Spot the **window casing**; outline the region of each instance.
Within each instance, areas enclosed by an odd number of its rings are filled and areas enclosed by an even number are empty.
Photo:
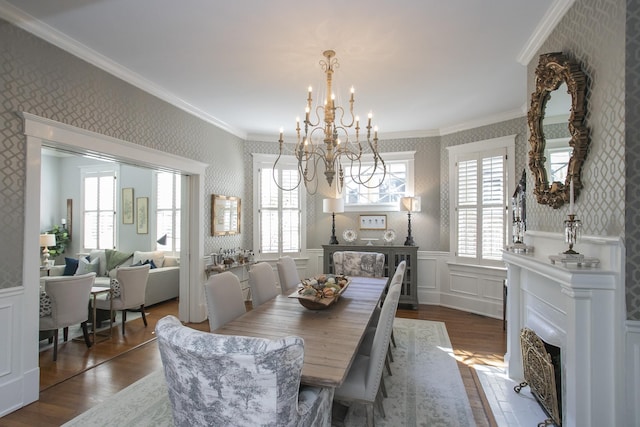
[[[156,215],[156,241],[166,235],[166,241],[164,245],[157,241],[157,250],[159,250],[176,254],[180,252],[181,242],[180,230],[181,220],[181,175],[168,172],[155,172]]]
[[[511,229],[508,219],[510,215],[509,195],[513,193],[515,186],[514,160],[515,150],[515,136],[511,136],[452,147],[449,147],[451,220],[451,247],[457,258],[473,263],[484,264],[496,264],[500,262],[502,251],[509,240]]]
[[[305,225],[306,221],[302,214],[302,208],[306,201],[306,193],[303,185],[292,191],[281,190],[276,184],[275,179],[285,188],[291,188],[298,180],[298,173],[297,164],[293,156],[281,156],[277,169],[272,168],[276,157],[271,155],[260,155],[254,154],[254,237],[254,248],[260,258],[274,258],[284,255],[297,255],[303,251],[306,241]]]
[[[117,208],[116,190],[117,186],[117,165],[108,164],[103,166],[81,168],[82,190],[82,229],[83,249],[113,249],[117,245],[115,240],[117,221],[115,221]]]
[[[414,194],[414,157],[415,151],[406,151],[408,152],[380,153],[386,165],[386,172],[382,185],[372,188],[358,184],[352,178],[352,174],[358,175],[360,169],[365,177],[373,167],[373,162],[363,162],[361,166],[354,164],[343,165],[345,172],[345,182],[342,194],[337,194],[336,197],[343,197],[345,201],[345,211],[351,212],[364,211],[399,211],[399,202],[401,197]],[[379,182],[383,177],[380,171],[371,179],[370,183]]]

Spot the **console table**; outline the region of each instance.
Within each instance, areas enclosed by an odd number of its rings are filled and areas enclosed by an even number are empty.
[[[368,252],[375,252],[385,254],[384,276],[391,278],[397,265],[402,261],[406,261],[406,269],[402,284],[402,289],[399,304],[410,304],[414,310],[418,308],[417,278],[418,269],[417,266],[417,246],[382,245],[378,246],[366,245],[323,245],[323,272],[334,274],[333,257],[333,253],[341,251]]]

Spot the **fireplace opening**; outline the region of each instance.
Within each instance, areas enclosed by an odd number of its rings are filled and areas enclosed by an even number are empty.
[[[549,418],[537,425],[540,426],[556,425],[558,427],[562,425],[562,401],[561,348],[543,341],[532,329],[522,328],[520,336],[520,341],[522,356],[524,376],[525,381],[513,388],[518,394],[523,387],[529,386],[532,394],[536,399]]]

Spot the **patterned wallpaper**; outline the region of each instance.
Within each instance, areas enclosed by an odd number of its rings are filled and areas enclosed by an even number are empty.
[[[0,157],[0,196],[0,225],[4,231],[4,240],[13,244],[0,246],[0,289],[22,285],[25,165],[25,138],[22,131],[22,121],[15,112],[23,111],[124,140],[214,165],[208,168],[204,185],[207,193],[232,193],[243,198],[242,140],[225,132],[122,81],[22,30],[4,21],[0,20]],[[240,237],[210,238],[209,221],[205,219],[205,253],[221,246],[230,247],[240,246]],[[205,212],[210,212],[210,201],[206,200]]]
[[[626,253],[626,298],[628,318],[634,320],[640,321],[640,149],[640,93],[640,8],[636,0],[627,0],[626,30],[626,50],[625,85],[626,103],[625,120],[626,132],[625,136],[626,154],[626,190],[625,207]]]
[[[539,50],[538,54],[561,51],[581,62],[588,79],[586,124],[590,130],[591,144],[583,170],[584,189],[576,199],[577,216],[582,220],[583,233],[589,235],[624,236],[625,230],[625,192],[625,0],[577,0]],[[547,206],[534,203],[529,192],[527,201],[529,229],[557,232],[563,232],[562,221],[566,218],[567,206],[555,210]],[[538,61],[537,54],[528,65],[528,93],[534,92],[535,71]],[[627,281],[627,294],[640,295],[640,281]],[[640,309],[637,303],[627,307],[628,318],[640,318]],[[528,185],[533,185],[529,178]]]
[[[493,124],[442,136],[442,141],[440,151],[440,162],[442,166],[440,172],[440,203],[441,207],[440,214],[440,239],[442,251],[450,251],[450,211],[449,173],[448,168],[449,160],[447,147],[511,135],[516,135],[515,160],[515,167],[516,175],[513,179],[515,183],[520,179],[522,172],[526,166],[527,176],[530,175],[527,164],[527,153],[529,149],[527,139],[527,119],[523,117]],[[527,216],[529,207],[527,203]]]

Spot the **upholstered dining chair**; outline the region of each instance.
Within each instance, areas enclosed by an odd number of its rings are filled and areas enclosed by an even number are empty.
[[[283,294],[288,294],[293,292],[301,282],[295,262],[290,256],[282,256],[277,263],[277,268],[281,289]]]
[[[333,253],[334,274],[343,274],[349,276],[378,277],[383,277],[384,273],[385,255],[381,253],[371,252],[339,251]]]
[[[232,320],[238,317],[246,312],[246,308],[240,282],[237,276],[228,271],[221,273],[212,275],[205,284],[205,295],[207,307],[210,330],[212,332]]]
[[[333,389],[305,386],[300,385],[304,354],[303,340],[298,337],[289,337],[272,340],[263,338],[221,335],[199,331],[185,326],[174,316],[166,316],[158,321],[155,329],[175,425],[179,427],[204,426],[250,426],[254,425],[293,426],[330,426]]]
[[[375,333],[369,355],[357,353],[345,380],[341,386],[335,390],[334,399],[338,401],[354,401],[364,403],[366,408],[366,426],[374,426],[374,404],[378,407],[380,414],[385,417],[380,387],[387,350],[389,346],[391,331],[398,304],[401,288],[400,283],[393,283],[390,288],[382,307],[379,321]]]
[[[94,283],[96,274],[94,272],[76,276],[66,276],[52,277],[44,279],[44,298],[49,306],[41,314],[39,321],[39,331],[53,331],[53,361],[57,361],[58,341],[58,329],[63,328],[65,342],[68,337],[68,326],[80,324],[82,329],[85,342],[88,348],[92,346],[89,336],[87,326],[88,316],[87,303],[90,299],[91,289]]]
[[[279,294],[278,290],[276,286],[277,282],[273,269],[267,262],[260,262],[253,265],[249,272],[249,284],[251,292],[252,304],[254,309],[263,303],[275,297]]]
[[[127,310],[140,310],[145,328],[147,323],[144,305],[145,301],[145,294],[150,267],[150,264],[138,266],[124,267],[118,268],[116,274],[116,282],[111,281],[112,292],[113,296],[112,307],[114,311],[118,310],[122,311],[122,335],[125,335],[125,330],[126,314]],[[102,310],[110,310],[109,294],[96,298],[96,308]]]

